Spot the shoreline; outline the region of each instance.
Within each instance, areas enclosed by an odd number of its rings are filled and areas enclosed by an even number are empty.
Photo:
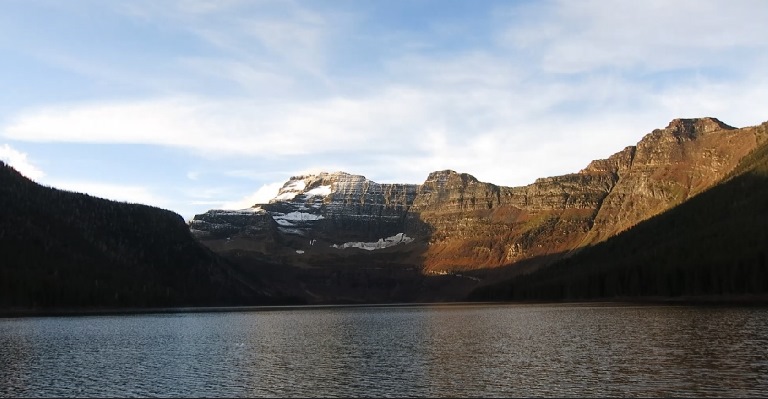
[[[699,296],[677,297],[630,297],[606,299],[583,299],[571,301],[484,301],[480,302],[468,301],[444,302],[388,303],[362,303],[358,304],[342,303],[287,305],[211,306],[191,306],[144,308],[137,307],[113,308],[13,308],[0,309],[0,318],[51,317],[107,316],[157,314],[205,313],[228,312],[254,312],[333,309],[356,308],[377,308],[396,307],[400,308],[417,307],[506,306],[660,306],[755,307],[768,307],[768,295],[743,295],[741,296]]]

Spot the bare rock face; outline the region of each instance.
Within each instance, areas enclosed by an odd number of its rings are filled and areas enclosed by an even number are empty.
[[[245,210],[210,210],[203,214],[196,215],[189,225],[190,230],[195,237],[203,239],[220,238],[227,238],[237,234],[241,234],[252,237],[274,237],[277,229],[277,224],[271,216],[261,209],[249,209]]]
[[[666,128],[654,130],[633,146],[627,147],[606,159],[594,160],[578,173],[537,179],[533,184],[521,187],[505,187],[479,181],[470,175],[449,170],[431,172],[423,184],[379,184],[361,176],[341,172],[291,177],[271,203],[254,205],[258,211],[238,216],[212,211],[195,217],[190,227],[199,238],[206,239],[241,232],[255,237],[256,232],[272,231],[279,237],[300,237],[313,244],[317,240],[337,251],[354,251],[347,242],[386,242],[387,237],[410,237],[394,248],[421,245],[426,249],[411,261],[428,273],[495,267],[520,263],[542,265],[567,256],[582,247],[599,242],[682,202],[722,180],[744,156],[767,138],[766,125],[737,129],[712,118],[674,119]]]
[[[658,129],[645,136],[636,146],[630,168],[623,173],[596,216],[594,236],[591,241],[596,242],[618,233],[650,217],[679,204],[721,180],[738,162],[745,155],[757,145],[757,137],[748,130],[733,128],[713,118],[675,119],[664,129]]]
[[[416,196],[418,185],[398,184],[379,184],[364,177],[343,172],[324,173],[291,177],[268,204],[257,204],[249,210],[237,211],[212,211],[196,216],[189,226],[198,237],[205,238],[222,231],[232,234],[247,233],[249,229],[259,229],[267,225],[261,223],[257,226],[250,223],[242,216],[230,216],[224,221],[221,216],[230,214],[237,215],[258,214],[271,219],[277,232],[283,236],[304,237],[307,241],[318,240],[341,245],[346,242],[359,242],[376,241],[417,228],[417,224],[409,210]]]
[[[414,209],[421,212],[449,212],[480,210],[490,209],[499,204],[500,200],[500,188],[494,184],[480,182],[474,177],[465,173],[460,173],[450,170],[444,170],[431,173],[423,184],[418,187],[418,194],[414,202]]]
[[[425,256],[424,268],[429,271],[458,270],[494,267],[536,257],[545,257],[571,248],[583,240],[583,236],[592,226],[591,220],[605,197],[616,182],[615,170],[607,171],[596,171],[539,179],[531,185],[520,187],[501,187],[468,178],[460,179],[456,173],[452,184],[445,184],[449,189],[436,195],[418,195],[414,209],[420,210],[420,218],[432,228],[433,233],[430,237],[430,245]],[[434,180],[434,172],[427,181]]]
[[[339,172],[333,175],[329,193],[322,211],[326,219],[320,224],[320,228],[323,232],[340,240],[349,241],[357,240],[364,241],[375,240],[404,232],[411,227],[409,209],[416,196],[417,185],[410,184],[379,184],[359,175],[355,175]]]

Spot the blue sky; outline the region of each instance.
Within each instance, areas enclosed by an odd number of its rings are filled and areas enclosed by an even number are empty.
[[[469,173],[484,181],[511,186],[526,185],[541,177],[577,172],[593,159],[607,157],[677,117],[713,116],[739,128],[768,121],[768,1],[751,1],[447,1],[340,0],[330,1],[156,1],[64,1],[2,0],[0,12],[0,158],[42,184],[118,200],[146,203],[176,211],[186,218],[213,208],[241,208],[269,199],[291,175],[340,170],[363,175],[377,182],[421,183],[431,171],[449,169]]]

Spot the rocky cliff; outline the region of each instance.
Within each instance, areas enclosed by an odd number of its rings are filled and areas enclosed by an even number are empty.
[[[762,144],[741,159],[733,170],[712,186],[675,207],[640,222],[626,230],[542,269],[477,288],[466,299],[486,301],[571,301],[624,299],[679,302],[684,301],[700,303],[724,302],[741,303],[766,303],[768,299],[768,183],[768,142],[764,141],[768,124],[751,129],[746,138],[753,134]],[[634,182],[643,182],[636,191],[624,189],[625,194],[636,196],[638,203],[648,204],[667,194],[659,190],[647,190],[648,186],[660,181],[641,175]],[[653,139],[663,139],[666,133],[685,133],[691,123],[671,132],[657,132]],[[671,180],[681,190],[688,189],[687,180]],[[719,133],[729,138],[734,129]],[[702,129],[687,132],[698,134]]]
[[[595,226],[589,241],[593,243],[607,238],[667,209],[675,206],[708,188],[723,178],[742,158],[766,138],[757,128],[736,129],[713,118],[675,119],[664,129],[658,129],[645,136],[635,147],[628,168],[616,170],[619,178],[595,218]],[[595,168],[591,164],[587,170]]]
[[[212,211],[195,217],[190,226],[194,234],[212,247],[225,235],[247,241],[252,236],[271,244],[249,247],[265,254],[282,253],[284,262],[312,262],[312,253],[321,254],[324,259],[360,249],[369,249],[372,257],[381,249],[406,251],[418,247],[418,252],[406,260],[428,273],[488,268],[516,264],[539,266],[578,252],[580,248],[600,242],[650,217],[679,204],[717,183],[747,154],[766,139],[765,125],[740,129],[729,126],[714,118],[674,119],[666,128],[654,130],[633,146],[627,147],[606,159],[596,160],[577,173],[539,179],[524,187],[505,187],[479,181],[470,175],[447,170],[432,172],[421,185],[395,184],[378,184],[364,177],[341,172],[292,177],[269,204],[256,204],[252,210],[237,212]],[[368,244],[377,242],[386,243],[379,246]]]

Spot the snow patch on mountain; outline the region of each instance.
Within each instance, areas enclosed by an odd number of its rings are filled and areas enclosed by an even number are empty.
[[[286,234],[303,236],[307,235],[304,229],[285,227],[278,227],[278,231],[279,231],[284,234]]]
[[[269,202],[286,201],[294,199],[297,195],[302,194],[306,187],[305,181],[301,180],[294,180],[287,183],[280,190],[278,195]]]
[[[358,248],[371,251],[374,250],[390,247],[401,244],[406,244],[412,242],[413,238],[406,236],[405,233],[399,233],[394,236],[382,238],[375,242],[348,242],[340,245],[334,244],[330,246],[337,249],[354,248]]]
[[[281,219],[283,220],[296,221],[314,221],[324,219],[323,215],[319,215],[303,212],[296,211],[283,214],[276,214],[272,217],[277,221]]]
[[[306,192],[306,195],[311,196],[320,196],[324,197],[330,195],[332,191],[330,185],[324,185],[317,187]]]

